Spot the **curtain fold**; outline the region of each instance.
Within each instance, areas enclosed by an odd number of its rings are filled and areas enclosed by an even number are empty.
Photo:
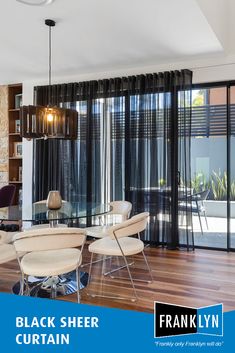
[[[192,233],[190,207],[185,210],[183,227],[179,222],[178,202],[183,200],[188,204],[190,200],[188,193],[190,186],[190,161],[191,95],[192,74],[190,70],[175,71],[86,82],[56,85],[52,85],[52,101],[55,105],[70,107],[78,110],[78,141],[48,140],[37,140],[34,144],[34,200],[46,198],[49,190],[54,189],[60,189],[63,198],[69,201],[104,203],[114,200],[125,199],[133,203],[133,214],[145,211],[150,212],[150,220],[148,230],[145,235],[145,240],[157,244],[164,243],[170,248],[175,249],[182,243],[192,247]],[[46,105],[48,101],[48,86],[35,87],[36,103],[39,105]]]

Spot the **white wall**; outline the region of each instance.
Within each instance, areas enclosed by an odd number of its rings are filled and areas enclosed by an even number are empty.
[[[229,19],[229,9],[228,0],[196,0],[204,15],[206,20],[209,24],[214,33],[221,43],[223,47],[223,49],[227,51],[229,49],[230,31],[228,17]]]
[[[23,139],[23,176],[22,174],[23,180],[23,205],[27,205],[32,203],[32,165],[33,149],[33,145],[32,141],[28,141],[25,139]],[[23,105],[29,105],[33,103],[33,88],[31,83],[29,84],[23,83]]]
[[[89,80],[124,76],[145,73],[157,72],[164,71],[187,68],[193,70],[193,83],[214,82],[228,80],[235,80],[235,57],[234,60],[234,64],[230,63],[233,62],[231,56],[228,64],[220,65],[220,60],[216,58],[209,60],[201,60],[188,63],[176,63],[157,66],[127,69],[125,70],[112,71],[97,73],[93,73],[85,75],[78,75],[53,78],[53,83],[57,83],[76,82]],[[23,144],[23,200],[24,204],[32,204],[32,199],[32,141],[28,141],[24,139]],[[34,86],[48,84],[46,79],[44,80],[36,80],[23,82],[23,104],[26,105],[33,104],[33,90]],[[214,67],[209,67],[212,65],[217,65]],[[207,66],[204,68],[199,68],[202,66]]]

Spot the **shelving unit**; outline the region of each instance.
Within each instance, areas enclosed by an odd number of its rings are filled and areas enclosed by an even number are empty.
[[[16,192],[14,202],[14,204],[18,204],[19,200],[19,196],[22,191],[22,139],[20,136],[20,107],[22,100],[22,84],[8,85],[8,112],[9,128],[8,132],[9,148],[8,174],[9,184],[14,184],[16,187]]]

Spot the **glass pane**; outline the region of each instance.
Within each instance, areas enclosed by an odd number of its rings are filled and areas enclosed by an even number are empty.
[[[179,116],[178,125],[178,182],[178,213],[179,235],[179,241],[180,245],[186,245],[188,249],[193,248],[192,217],[191,209],[192,207],[191,194],[192,192],[190,184],[191,183],[190,176],[191,176],[190,169],[190,152],[191,130],[191,91],[180,91],[178,94],[178,112]]]
[[[230,88],[230,126],[231,130],[230,145],[230,155],[231,153],[230,162],[230,215],[230,247],[234,249],[235,247],[235,165],[234,161],[235,155],[235,88],[234,86]]]
[[[110,182],[110,200],[125,200],[125,97],[113,97],[108,99],[108,106],[109,118],[110,130],[111,142],[110,159],[111,163],[110,168],[111,169],[110,173],[111,177]]]
[[[107,203],[113,200],[121,200],[125,198],[125,174],[124,170],[125,156],[125,97],[112,97],[110,98],[101,98],[93,100],[92,109],[92,171],[93,175],[92,180],[92,200],[96,202]]]
[[[85,101],[80,101],[78,102],[77,103],[76,108],[78,112],[78,130],[77,151],[77,155],[78,161],[77,165],[78,171],[78,179],[77,183],[78,187],[78,195],[75,195],[74,200],[72,201],[79,200],[80,202],[84,202],[86,201],[87,193],[86,195],[87,187],[87,155],[86,151],[87,147],[86,145],[87,119],[87,102]],[[69,159],[67,163],[70,163]]]
[[[133,213],[138,213],[146,211],[150,214],[148,229],[145,233],[145,240],[156,242],[167,241],[167,236],[171,232],[170,205],[171,177],[170,138],[170,111],[171,93],[160,93],[158,94],[148,94],[134,95],[130,97],[130,115],[128,135],[128,151],[131,162],[127,178],[129,183],[127,198],[132,202],[133,208]]]
[[[193,225],[195,241],[195,245],[208,247],[227,248],[227,147],[227,122],[226,87],[212,88],[207,89],[195,90],[192,91],[192,119],[191,142],[191,172],[192,178],[191,183],[193,190],[192,202],[193,220]]]

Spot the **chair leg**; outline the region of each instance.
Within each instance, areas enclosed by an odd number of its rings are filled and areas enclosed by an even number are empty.
[[[54,299],[56,298],[57,290],[57,288],[54,278],[52,278],[51,294],[51,298]]]
[[[132,279],[138,282],[152,283],[154,280],[153,278],[151,269],[147,260],[147,258],[144,252],[144,251],[143,249],[142,253],[147,269],[151,278],[150,280],[144,280],[136,278],[133,279],[133,276]],[[122,277],[117,277],[111,276],[111,278],[118,278],[127,279]],[[123,267],[119,268],[119,269],[127,267],[126,266],[125,264]]]
[[[140,282],[150,283],[154,280],[153,279],[150,268],[145,255],[143,251],[143,253],[144,259],[151,277],[151,281],[147,280],[148,281],[134,278],[136,279],[133,280]],[[126,268],[126,264],[121,266],[119,264],[118,267],[114,269],[109,271],[109,272],[104,273],[104,276],[113,274],[113,273],[125,268]],[[120,278],[125,279],[127,278],[120,277],[110,276],[112,279],[116,278]],[[134,264],[136,262],[132,261],[128,264],[130,266]],[[139,239],[141,240],[140,235],[140,233],[137,233]],[[118,255],[117,258],[119,258]]]
[[[194,237],[194,232],[192,228],[192,246],[193,252],[195,250],[195,246]]]
[[[134,294],[134,298],[131,298],[132,303],[138,299],[132,276],[131,274],[127,260],[125,256],[123,256],[125,262],[125,266],[123,267],[127,268],[128,274],[130,279]],[[112,299],[123,300],[128,300],[129,298],[127,297],[115,296],[99,294],[87,293],[90,296],[94,298],[97,297]],[[91,276],[91,270],[93,261],[91,261],[90,266],[88,284],[89,284]],[[102,265],[101,274],[102,275],[103,270],[103,266]],[[92,252],[92,256],[93,258],[93,254]],[[102,291],[103,293],[103,289],[102,287]]]
[[[102,260],[101,273],[101,293],[103,293],[103,277],[104,267],[104,263],[106,259],[104,255],[102,255],[102,259],[96,260],[98,261],[93,261],[94,253],[91,253],[91,259],[89,269],[88,277],[88,281],[87,286],[89,285],[91,280],[92,266],[94,263],[101,262]],[[87,295],[93,297],[107,297],[101,294],[88,293],[90,292],[88,290]]]
[[[128,262],[125,255],[119,242],[117,237],[116,236],[115,232],[114,231],[114,235],[117,242],[119,248],[124,259],[127,269],[128,273],[132,286],[135,298],[131,299],[131,301],[136,301],[138,298],[136,290],[134,284],[132,276],[130,270],[128,263]]]
[[[109,270],[111,273],[112,267],[112,257],[110,257],[109,262]]]
[[[121,248],[120,249],[122,253],[122,255],[124,259],[128,273],[130,280],[132,285],[133,291],[135,298],[132,298],[131,301],[134,302],[138,299],[137,293],[135,288],[133,280],[129,266],[128,262],[125,255],[124,254]]]
[[[76,274],[77,290],[77,302],[80,303],[80,272],[77,266],[76,270]]]
[[[96,263],[104,261],[102,260],[104,259],[99,259],[95,261],[93,261],[93,264]],[[82,268],[86,266],[90,265],[90,261],[89,263],[82,264],[81,267]],[[110,258],[108,257],[107,257],[106,260]]]
[[[200,226],[202,235],[203,235],[203,231],[201,218],[199,210],[197,212],[198,214]]]
[[[95,254],[91,253],[91,257],[89,269],[88,282],[87,286],[88,285],[90,284],[91,275],[92,267],[93,262],[94,264],[93,259],[93,255]]]
[[[147,258],[143,250],[142,253],[142,254],[148,270],[151,278],[151,281],[148,282],[151,283],[153,282],[153,278],[151,269],[147,260]]]
[[[118,263],[118,267],[113,269],[112,271],[110,267],[110,270],[107,272],[103,273],[104,276],[111,275],[111,274],[120,270],[126,268],[126,265],[122,265],[121,267]],[[130,266],[134,264],[134,261],[131,261],[128,265]],[[112,262],[112,257],[110,257],[110,258]],[[111,278],[116,278],[112,276],[111,276]],[[118,259],[118,256],[117,257]]]
[[[25,290],[26,296],[30,296],[30,291],[28,279],[28,277],[30,276],[26,275],[25,280],[26,292]]]
[[[187,226],[186,224],[186,237],[187,241],[186,239],[187,245],[187,251],[189,251],[189,236]]]
[[[21,276],[20,287],[20,291],[19,293],[22,297],[24,294],[24,289],[25,281],[24,274],[22,271]]]
[[[203,212],[206,224],[207,228],[207,231],[209,229],[208,224],[206,213],[205,209]]]
[[[111,256],[107,258],[108,260],[109,258],[109,268],[108,272],[103,272],[103,263],[102,266],[102,273],[105,277],[108,273],[109,275],[112,271],[112,257]],[[102,260],[105,261],[106,259],[106,257]]]

